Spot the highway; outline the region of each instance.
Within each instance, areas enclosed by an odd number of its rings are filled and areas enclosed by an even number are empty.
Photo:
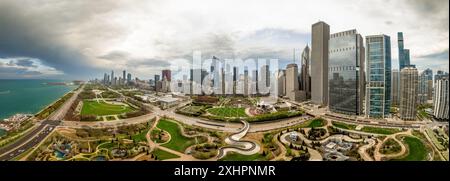
[[[46,136],[50,134],[59,123],[59,121],[43,121],[39,126],[28,133],[24,136],[20,138],[12,143],[0,149],[0,154],[2,154],[0,157],[0,161],[6,161],[10,160],[19,155],[27,150],[32,148],[36,145],[40,143]]]
[[[71,105],[76,99],[79,93],[83,90],[84,86],[78,90],[57,110],[50,115],[48,119],[40,122],[37,127],[32,130],[17,140],[10,144],[1,148],[0,149],[0,161],[5,161],[10,160],[24,152],[32,148],[41,142],[53,131],[55,127],[59,125],[64,117]]]

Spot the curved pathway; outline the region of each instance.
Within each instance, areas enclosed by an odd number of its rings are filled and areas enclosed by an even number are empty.
[[[369,143],[358,148],[358,152],[363,160],[366,161],[374,161],[374,160],[367,152],[367,150],[373,147],[374,145],[375,147],[376,141],[373,139],[366,139],[365,142]]]
[[[405,132],[401,132],[393,134],[387,136],[378,144],[376,146],[374,153],[374,157],[376,161],[381,161],[383,157],[384,158],[388,158],[387,159],[399,157],[403,155],[407,152],[406,146],[399,140],[397,139],[397,135],[407,135],[412,136],[412,130],[409,130]],[[401,147],[401,151],[397,153],[391,154],[384,154],[380,153],[381,146],[389,139],[392,139],[397,142],[400,146]]]
[[[259,152],[261,148],[258,144],[252,141],[240,140],[240,139],[246,135],[250,128],[250,124],[249,123],[245,121],[240,121],[245,125],[239,131],[233,134],[232,134],[225,139],[225,143],[229,144],[230,145],[219,148],[219,153],[217,157],[219,159],[223,157],[229,152],[231,151],[236,152],[240,154],[246,155],[250,155],[255,154]]]

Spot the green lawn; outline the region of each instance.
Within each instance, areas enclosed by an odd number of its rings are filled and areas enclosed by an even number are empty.
[[[394,134],[400,132],[401,132],[401,130],[393,128],[388,128],[372,127],[364,126],[361,130],[361,131],[370,133],[381,134],[389,135],[390,134]]]
[[[324,119],[320,118],[315,118],[317,119],[310,120],[308,125],[306,127],[310,128],[317,127],[321,127],[325,126],[326,122]]]
[[[99,116],[108,115],[112,115],[125,113],[133,111],[133,110],[130,106],[118,105],[108,104],[104,102],[90,101],[83,101],[83,106],[81,111],[81,115],[94,115]]]
[[[175,158],[176,158],[180,157],[176,155],[165,151],[160,149],[157,149],[153,151],[152,154],[156,156],[158,160],[163,160]]]
[[[168,132],[170,134],[171,138],[169,142],[162,145],[163,146],[176,151],[183,152],[185,151],[185,149],[192,145],[196,142],[194,138],[190,138],[184,137],[181,133],[180,127],[175,123],[165,119],[160,119],[157,125],[157,127]]]
[[[113,143],[109,142],[105,142],[101,143],[98,147],[100,150],[102,148],[109,149],[114,147],[117,146],[118,143],[117,142]]]
[[[351,130],[355,130],[355,129],[357,125],[352,124],[348,124],[340,122],[336,122],[334,121],[333,120],[332,125],[338,128]]]
[[[211,108],[207,110],[210,113],[217,116],[226,117],[247,117],[247,115],[245,112],[245,108],[226,107],[219,107],[217,108]]]
[[[405,137],[404,138],[404,144],[405,142],[408,146],[408,154],[406,157],[399,159],[395,159],[395,161],[421,161],[426,160],[427,154],[427,149],[423,142],[419,139],[415,137],[407,136]]]
[[[238,153],[230,152],[231,153],[226,153],[228,154],[219,160],[220,161],[266,161],[267,159],[265,157],[258,153],[251,155],[243,155]]]
[[[146,136],[147,132],[148,134],[149,128],[148,128],[146,129],[145,129],[141,132],[132,136],[132,140],[136,141],[137,142],[145,141],[145,142],[147,141]]]

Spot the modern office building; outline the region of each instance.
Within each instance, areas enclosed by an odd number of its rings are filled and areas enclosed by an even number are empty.
[[[126,78],[126,72],[124,69],[123,71],[122,82],[123,80],[122,84],[125,84],[127,79]]]
[[[399,105],[400,85],[399,87],[400,79],[400,71],[399,73],[398,69],[393,69],[392,71],[392,75],[391,82],[392,80],[391,89],[391,105],[393,106],[397,106]]]
[[[421,104],[425,104],[430,100],[432,100],[432,95],[433,87],[432,89],[433,83],[433,74],[431,69],[426,69],[420,74],[419,78],[418,87],[418,103]]]
[[[366,108],[365,111],[366,117],[377,118],[383,118],[389,116],[390,112],[391,100],[391,48],[390,37],[386,35],[375,35],[371,36],[366,36],[366,61],[367,59],[366,71],[367,75],[366,80],[366,99],[365,104]]]
[[[398,43],[398,51],[399,69],[400,71],[405,67],[410,65],[410,58],[409,51],[408,49],[404,49],[404,40],[402,31],[397,33]]]
[[[330,29],[329,25],[324,22],[320,21],[312,25],[312,29],[311,58],[311,101],[316,104],[327,105],[328,103],[328,52],[329,46],[328,46],[330,34]]]
[[[132,79],[131,73],[128,73],[127,76],[127,84],[130,84]]]
[[[292,64],[288,64],[286,70],[286,85],[285,83],[286,91],[286,95],[290,100],[295,101],[300,101],[300,94],[298,80],[298,68],[297,64],[293,63]]]
[[[332,111],[346,114],[359,115],[363,113],[364,90],[365,83],[364,78],[364,67],[365,53],[362,36],[355,30],[350,30],[332,34],[330,35],[329,46],[329,56],[328,87],[329,92],[328,105],[330,110]]]
[[[399,108],[400,118],[404,120],[415,120],[416,116],[417,97],[418,89],[418,72],[416,68],[407,66],[401,70],[400,77],[400,104]]]
[[[165,69],[166,70],[162,70],[162,80],[166,79],[166,80],[170,82],[172,80],[171,77],[171,70]]]
[[[115,76],[114,78],[114,72],[112,69],[111,74],[111,85],[114,85],[115,81],[114,83]]]
[[[306,96],[306,99],[310,99],[311,97],[311,79],[309,71],[310,59],[310,49],[308,45],[304,48],[304,49],[301,56],[301,80],[300,89],[305,92]]]
[[[104,72],[103,84],[107,84],[109,82],[108,79],[108,75],[105,73]]]
[[[285,96],[286,96],[286,70],[278,70],[276,75],[278,80],[278,96],[282,97]]]
[[[435,85],[435,92],[433,100],[433,114],[436,119],[440,119],[447,120],[449,119],[449,78],[447,77],[444,77],[437,79]]]
[[[434,77],[434,83],[436,83],[436,81],[445,77],[447,77],[448,79],[449,75],[447,72],[445,72],[440,70],[439,69]]]

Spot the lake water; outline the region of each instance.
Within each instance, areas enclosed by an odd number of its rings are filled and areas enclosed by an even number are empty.
[[[0,80],[0,121],[13,115],[17,113],[25,113],[34,114],[38,112],[68,92],[76,88],[78,86],[54,85],[47,85],[46,82],[64,82],[60,80]]]

